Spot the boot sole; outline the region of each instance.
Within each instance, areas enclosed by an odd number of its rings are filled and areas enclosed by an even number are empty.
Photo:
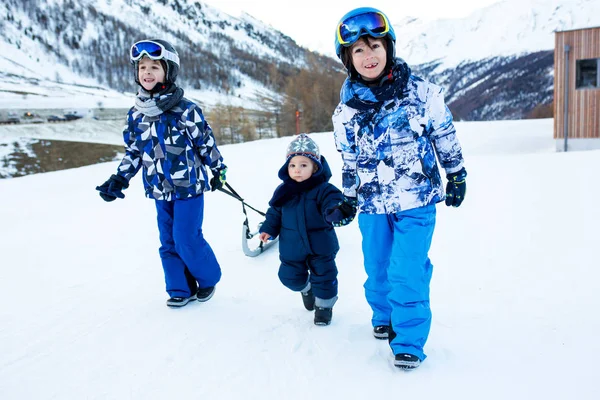
[[[191,302],[191,301],[196,300],[196,296],[194,295],[188,298],[187,297],[187,301],[179,303],[169,303],[168,299],[166,305],[170,308],[179,308],[183,307]]]
[[[412,370],[417,368],[420,366],[421,362],[420,360],[414,361],[398,360],[394,360],[394,366],[401,369],[406,370]]]
[[[394,362],[394,366],[400,369],[408,371],[411,370],[413,370],[419,367],[420,366],[420,362],[409,363],[403,362]]]

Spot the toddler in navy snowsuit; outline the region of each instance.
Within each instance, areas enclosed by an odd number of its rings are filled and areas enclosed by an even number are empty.
[[[265,221],[260,228],[260,239],[264,242],[279,235],[280,266],[278,275],[282,283],[291,290],[301,292],[305,308],[310,311],[315,310],[314,324],[319,325],[329,325],[332,317],[332,309],[337,299],[337,269],[334,258],[340,247],[332,223],[326,220],[330,211],[343,202],[344,198],[340,190],[328,182],[331,177],[331,172],[326,160],[320,153],[317,144],[305,134],[301,134],[288,145],[286,161],[279,171],[278,176],[283,182],[276,189],[270,202]]]
[[[140,87],[134,106],[129,110],[123,134],[125,145],[125,155],[114,175],[97,189],[104,200],[109,201],[124,197],[123,190],[129,186],[130,179],[141,169],[146,196],[155,200],[161,245],[159,251],[165,276],[166,290],[170,297],[167,301],[168,307],[182,307],[191,300],[206,301],[212,297],[215,286],[221,278],[221,269],[213,251],[202,234],[204,199],[203,193],[209,189],[206,167],[211,170],[213,177],[210,181],[210,187],[214,190],[222,186],[225,179],[226,166],[218,149],[211,129],[198,106],[183,97],[183,90],[175,84],[179,68],[179,56],[171,44],[165,41],[153,39],[136,42],[130,50],[130,59],[135,68],[135,81]]]

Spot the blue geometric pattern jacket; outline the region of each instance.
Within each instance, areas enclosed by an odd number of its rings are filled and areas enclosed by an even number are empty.
[[[358,197],[360,211],[369,214],[393,214],[401,211],[433,204],[444,200],[445,195],[435,154],[446,173],[458,172],[463,166],[463,158],[460,144],[457,139],[452,116],[444,101],[442,88],[410,74],[407,84],[400,95],[386,101],[379,107],[363,110],[358,110],[350,107],[342,101],[337,107],[332,117],[336,147],[343,157],[342,179],[344,195],[351,197]]]
[[[126,153],[118,168],[117,174],[129,180],[143,167],[143,182],[146,196],[158,200],[170,200],[190,198],[201,194],[209,189],[207,172],[205,166],[217,173],[224,168],[223,159],[218,149],[211,129],[204,118],[201,110],[195,103],[183,98],[176,106],[157,116],[146,116],[134,107],[129,110],[123,133]]]

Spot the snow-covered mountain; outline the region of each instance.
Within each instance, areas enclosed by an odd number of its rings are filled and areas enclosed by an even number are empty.
[[[465,18],[439,20],[427,22],[414,18],[407,18],[394,25],[397,36],[397,53],[414,65],[439,61],[438,70],[451,68],[465,62],[477,61],[489,58],[502,56],[506,57],[523,55],[540,51],[554,49],[554,32],[558,31],[596,26],[600,26],[600,0],[503,0],[484,8],[477,10]]]
[[[517,119],[529,116],[536,107],[549,107],[553,100],[554,68],[554,31],[600,26],[600,2],[596,0],[504,0],[479,10],[464,18],[426,22],[415,18],[407,18],[394,26],[397,34],[397,55],[404,58],[413,66],[415,71],[445,88],[448,104],[457,118],[468,120]]]
[[[126,53],[132,42],[140,38],[159,36],[174,42],[181,54],[183,62],[180,82],[186,87],[186,95],[202,103],[230,103],[248,108],[260,108],[258,97],[276,99],[284,93],[286,85],[299,69],[306,67],[309,59],[317,59],[320,66],[327,70],[339,70],[341,66],[338,60],[311,52],[297,45],[293,39],[246,14],[233,17],[201,2],[190,0],[31,0],[2,0],[0,7],[0,108],[25,107],[33,96],[62,108],[66,105],[57,100],[57,93],[64,94],[61,102],[87,94],[90,103],[96,104],[99,94],[105,106],[125,107],[131,103],[131,96],[121,94],[135,89]],[[444,87],[449,105],[458,120],[518,119],[528,117],[536,107],[550,105],[553,99],[553,52],[555,31],[600,25],[600,0],[504,0],[479,10],[464,18],[429,21],[407,18],[396,23],[397,54],[408,62],[416,73]],[[390,16],[399,7],[390,3]]]
[[[0,4],[0,90],[19,95],[18,89],[27,91],[26,87],[53,83],[55,88],[64,83],[87,86],[99,86],[120,91],[134,90],[131,67],[126,54],[132,42],[141,38],[158,37],[170,40],[177,48],[183,61],[180,82],[190,89],[209,90],[234,98],[244,96],[247,100],[255,93],[248,93],[247,87],[273,98],[282,90],[282,78],[305,66],[307,57],[321,57],[326,65],[336,65],[336,60],[314,54],[299,46],[289,37],[246,14],[233,17],[203,3],[192,0],[28,0],[3,0]]]

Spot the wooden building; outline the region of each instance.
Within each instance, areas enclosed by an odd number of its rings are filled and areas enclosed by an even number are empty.
[[[554,79],[554,138],[559,151],[590,149],[600,149],[600,27],[563,31],[555,32]]]

